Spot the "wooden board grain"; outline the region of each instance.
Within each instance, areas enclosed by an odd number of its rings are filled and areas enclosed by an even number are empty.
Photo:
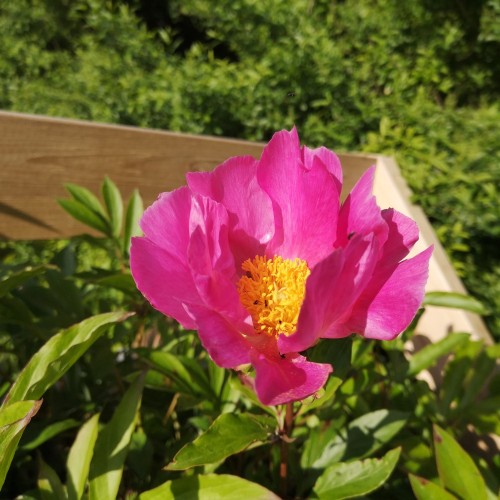
[[[174,189],[184,184],[186,172],[212,169],[231,156],[244,155],[260,156],[264,144],[237,140],[172,133],[168,132],[4,112],[0,112],[0,237],[11,239],[42,239],[66,237],[87,232],[87,228],[67,215],[57,204],[56,199],[67,196],[63,184],[70,182],[84,186],[96,193],[105,175],[112,177],[126,198],[137,187],[140,191],[146,206],[153,202],[160,192]],[[421,231],[421,239],[417,246],[419,251],[433,243],[435,250],[431,262],[427,291],[453,291],[463,293],[464,289],[427,219],[421,210],[410,202],[410,193],[393,159],[378,155],[350,154],[339,154],[344,172],[344,196],[369,166],[377,164],[374,192],[380,207],[393,207],[417,221]],[[482,338],[491,344],[491,338],[480,318],[476,315],[456,310],[429,308],[421,322],[423,335],[434,341],[453,331],[469,331],[477,338]]]

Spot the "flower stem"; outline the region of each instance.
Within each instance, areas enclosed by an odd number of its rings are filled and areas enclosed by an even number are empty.
[[[281,444],[280,449],[281,453],[280,468],[280,489],[282,498],[286,498],[287,496],[288,458],[288,448],[293,427],[294,420],[293,403],[291,402],[286,404],[286,411],[282,429],[280,430],[281,440]]]

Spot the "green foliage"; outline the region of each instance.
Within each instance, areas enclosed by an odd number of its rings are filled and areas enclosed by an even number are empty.
[[[465,2],[416,0],[411,2],[356,0],[339,2],[321,1],[180,0],[159,3],[140,0],[20,0],[0,5],[0,108],[36,113],[259,140],[267,139],[273,131],[296,124],[306,144],[325,144],[337,150],[362,150],[395,155],[418,203],[422,205],[468,289],[487,306],[487,326],[500,337],[500,276],[498,219],[500,215],[498,181],[500,177],[499,100],[500,3],[496,0]],[[106,206],[114,205],[111,219],[82,190],[61,203],[78,218],[102,232],[119,230],[120,202],[108,188]]]
[[[380,487],[389,477],[393,471],[398,461],[401,449],[395,449],[388,452],[385,456],[380,459],[368,459],[361,461],[354,461],[347,463],[341,463],[335,464],[327,468],[318,480],[314,488],[314,493],[321,499],[341,499],[357,497],[368,493]]]
[[[460,307],[485,314],[491,331],[500,336],[499,185],[500,172],[499,101],[500,2],[492,0],[474,2],[369,0],[324,1],[176,0],[167,2],[88,0],[20,0],[0,3],[0,108],[12,110],[259,140],[267,139],[275,130],[297,124],[304,142],[340,149],[379,152],[395,156],[419,204],[423,206],[465,284],[480,301],[434,294],[427,296],[426,304]],[[111,179],[104,180],[101,200],[84,188],[69,183],[62,207],[103,237],[86,236],[67,241],[0,244],[0,396],[5,398],[0,414],[0,481],[2,498],[27,497],[71,498],[93,497],[188,498],[270,498],[283,490],[279,477],[284,409],[264,407],[236,374],[212,364],[195,335],[153,311],[136,290],[128,268],[130,238],[140,233],[137,222],[144,207],[136,191],[126,206]],[[402,340],[380,343],[358,339],[324,340],[307,353],[311,360],[333,363],[336,371],[319,395],[294,406],[294,428],[288,444],[288,496],[340,498],[368,494],[373,498],[444,498],[467,494],[497,496],[500,463],[492,454],[481,457],[475,446],[465,451],[456,443],[499,431],[500,379],[494,368],[500,354],[498,346],[485,346],[457,333],[409,357]],[[446,362],[442,383],[434,391],[417,376]],[[136,313],[125,319],[123,310]]]
[[[268,490],[256,484],[238,477],[225,474],[223,475],[210,474],[206,475],[195,475],[169,481],[151,490],[145,492],[140,495],[140,500],[163,500],[186,499],[195,497],[200,500],[223,500],[232,499],[237,500],[241,498],[255,498],[269,500],[278,500],[278,497]]]
[[[485,346],[464,334],[454,334],[408,358],[402,338],[387,343],[354,338],[321,341],[306,354],[310,360],[335,364],[335,371],[319,394],[291,406],[293,427],[286,431],[286,408],[263,407],[248,384],[249,373],[240,378],[237,373],[217,367],[208,357],[195,334],[153,311],[135,289],[128,266],[129,237],[138,232],[136,224],[140,197],[135,193],[128,205],[124,228],[120,194],[107,179],[104,185],[106,211],[97,197],[73,184],[67,188],[73,199],[102,217],[106,225],[102,239],[81,237],[69,242],[47,245],[41,259],[26,245],[9,248],[1,268],[4,277],[0,282],[0,307],[11,314],[0,316],[0,369],[5,382],[2,388],[4,399],[0,412],[0,431],[2,496],[13,497],[21,494],[51,498],[120,498],[128,494],[148,498],[230,498],[236,494],[260,498],[278,498],[273,494],[303,498],[344,498],[370,494],[373,498],[408,497],[412,490],[423,499],[439,493],[439,487],[421,478],[439,475],[445,490],[461,495],[463,486],[471,481],[493,493],[500,464],[465,452],[440,429],[436,424],[455,431],[457,438],[464,437],[464,430],[474,428],[477,435],[500,432],[498,375],[494,376],[499,345]],[[433,390],[417,375],[442,363],[450,355],[439,390]],[[425,302],[447,306],[477,307],[477,303],[455,295],[430,294]],[[278,477],[283,464],[280,451],[286,442],[288,469],[286,485]],[[459,483],[450,471],[467,467],[470,480]],[[24,259],[33,259],[35,266],[26,269]],[[409,339],[413,333],[411,327],[402,337]],[[114,312],[97,314],[105,308]]]
[[[434,441],[437,469],[441,485],[436,485],[422,478],[410,475],[410,479],[413,491],[418,500],[425,500],[435,498],[474,498],[485,500],[489,497],[486,484],[478,468],[472,459],[455,440],[451,435],[438,426],[434,424]],[[495,498],[498,491],[492,491],[489,496]]]

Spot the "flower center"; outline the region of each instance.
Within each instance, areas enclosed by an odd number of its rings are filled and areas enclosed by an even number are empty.
[[[271,259],[261,256],[257,256],[253,259],[247,259],[242,265],[242,269],[247,272],[239,280],[237,286],[241,302],[251,315],[256,332],[276,337],[280,334],[292,335],[295,331],[301,306],[304,300],[306,280],[310,273],[305,261],[297,258],[293,260],[284,259],[278,255]]]

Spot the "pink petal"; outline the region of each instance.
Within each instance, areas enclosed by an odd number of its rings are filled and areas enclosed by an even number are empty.
[[[190,219],[190,229],[191,237],[188,249],[188,261],[198,293],[208,307],[222,314],[227,319],[239,324],[244,322],[249,315],[242,305],[236,288],[237,274],[233,257],[229,247],[228,236],[228,215],[224,206],[208,198],[197,195],[193,197]]]
[[[166,315],[172,317],[188,329],[196,329],[196,323],[186,309],[188,304],[202,303],[189,269],[185,263],[164,249],[158,246],[146,237],[141,238],[133,238],[130,253],[130,259],[131,271],[138,288],[154,308]]]
[[[252,363],[256,371],[255,388],[260,401],[266,405],[273,406],[303,399],[317,392],[325,383],[329,375],[333,370],[331,365],[309,362],[302,356],[298,355],[287,358],[269,358],[262,354],[252,351]]]
[[[246,339],[232,324],[228,322],[220,315],[205,308],[193,307],[192,312],[196,317],[199,337],[203,345],[215,363],[220,366],[226,368],[235,368],[240,365],[250,363],[250,354],[251,346]]]
[[[353,332],[361,334],[366,337],[383,340],[391,340],[405,330],[410,324],[422,302],[424,294],[424,290],[428,275],[429,260],[434,247],[430,247],[413,258],[401,262],[388,277],[382,273],[376,274],[354,307],[350,320],[346,322],[346,326]]]
[[[291,132],[283,131],[275,134],[263,152],[257,171],[257,178],[260,185],[272,199],[276,231],[267,249],[267,256],[279,255],[290,260],[297,257],[306,260],[310,268],[331,252],[335,238],[336,219],[339,207],[339,195],[336,179],[326,168],[320,158],[315,157],[310,168],[306,168],[302,163],[298,137],[295,129]]]
[[[270,198],[258,184],[256,176],[257,162],[254,158],[248,156],[230,158],[212,172],[186,174],[189,186],[193,192],[210,198],[224,205],[229,213],[230,233],[230,241],[238,268],[246,258],[265,254],[265,247],[274,234],[274,220]]]
[[[355,234],[367,235],[365,234],[375,233],[381,245],[384,243],[387,238],[388,229],[387,224],[382,216],[373,193],[373,185],[375,170],[374,165],[364,173],[344,202],[340,210],[337,229],[337,240],[335,245],[338,247],[345,247],[349,239]]]
[[[343,174],[340,161],[336,154],[324,147],[322,147],[315,149],[311,149],[307,147],[303,147],[301,151],[302,153],[302,159],[304,164],[307,169],[311,169],[314,158],[319,158],[323,163],[327,169],[334,177],[339,194],[342,189]]]
[[[419,233],[417,225],[413,220],[399,212],[391,208],[382,210],[381,214],[388,225],[388,234],[387,239],[381,251],[379,260],[381,265],[393,265],[407,256],[411,249],[419,238]]]
[[[363,238],[359,235],[354,237],[350,240],[346,249],[339,249],[335,251],[317,265],[312,271],[307,281],[305,299],[300,312],[296,333],[288,337],[281,335],[278,340],[278,348],[282,353],[303,351],[311,346],[321,337],[337,338],[351,333],[340,334],[331,328],[337,323],[341,324],[344,318],[349,315],[356,301],[371,278],[376,263],[378,246],[377,241],[373,235]]]
[[[160,247],[165,249],[173,255],[176,255],[181,261],[185,262],[189,237],[189,221],[191,206],[191,193],[187,187],[183,187],[171,192],[165,193],[161,193],[158,199],[146,210],[141,219],[140,225],[146,237]]]

